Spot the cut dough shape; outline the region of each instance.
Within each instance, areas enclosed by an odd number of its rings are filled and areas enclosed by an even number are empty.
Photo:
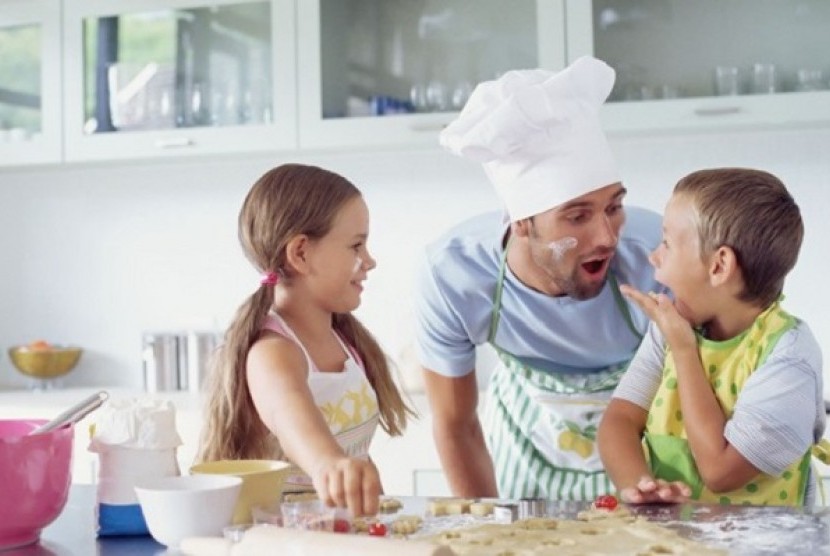
[[[470,506],[473,500],[454,498],[449,498],[447,499],[434,499],[429,501],[428,508],[428,513],[434,516],[453,515],[458,515],[468,513],[470,512]]]
[[[420,516],[410,515],[405,515],[397,518],[390,523],[391,532],[402,535],[410,535],[419,530],[423,521]]]
[[[446,506],[447,500],[430,500],[428,504],[428,513],[434,516],[443,516],[448,514],[447,505]]]
[[[356,533],[367,533],[370,523],[377,520],[372,519],[371,521],[363,517],[353,518],[351,526],[352,530]]]
[[[380,513],[394,513],[398,511],[402,508],[402,502],[395,498],[381,498],[379,505],[379,509]]]
[[[447,513],[451,515],[456,515],[465,514],[470,512],[470,506],[472,502],[471,500],[461,499],[448,500],[446,505]]]
[[[489,502],[472,502],[469,507],[469,513],[476,516],[487,516],[493,513],[494,509],[494,504]]]

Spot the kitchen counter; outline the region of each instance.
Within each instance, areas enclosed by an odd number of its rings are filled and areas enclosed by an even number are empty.
[[[686,504],[674,506],[647,506],[631,508],[634,513],[665,524],[690,538],[728,549],[730,554],[742,556],[757,555],[810,555],[830,553],[830,508],[804,509],[798,508],[700,505]],[[42,533],[41,543],[6,553],[15,556],[86,556],[91,554],[137,556],[170,554],[165,547],[155,542],[149,536],[99,539],[95,535],[95,487],[88,485],[73,485],[67,506],[59,518]],[[572,519],[587,504],[570,502],[548,502],[548,516]],[[422,514],[426,506],[426,499],[415,497],[400,497],[404,504],[401,513]]]
[[[437,496],[448,495],[450,490],[442,470],[432,434],[432,421],[428,402],[424,394],[410,394],[406,397],[421,417],[410,420],[403,436],[391,437],[379,428],[371,445],[370,454],[381,472],[385,491],[406,495]],[[0,418],[52,418],[68,407],[101,389],[107,390],[112,398],[147,397],[172,401],[177,408],[176,423],[183,445],[176,451],[181,472],[186,473],[194,461],[203,422],[202,406],[204,401],[199,395],[181,391],[150,393],[115,387],[86,387],[41,391],[13,390],[0,390]],[[74,483],[95,484],[99,457],[87,450],[89,442],[88,427],[95,417],[94,413],[85,418],[76,426],[72,478]],[[825,491],[830,493],[830,467],[813,458],[813,466],[819,477],[823,479]],[[478,411],[483,412],[486,404],[480,402]],[[830,440],[830,427],[826,436]]]

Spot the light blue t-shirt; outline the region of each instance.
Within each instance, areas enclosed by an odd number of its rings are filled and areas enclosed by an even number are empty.
[[[503,250],[502,243],[507,227],[500,211],[477,216],[458,225],[427,247],[418,269],[415,297],[416,329],[416,346],[420,364],[445,376],[460,377],[474,370],[476,346],[487,342],[495,293]],[[640,342],[628,326],[608,282],[597,297],[587,300],[575,300],[569,297],[551,297],[527,287],[507,268],[505,273],[499,322],[495,343],[524,362],[540,369],[579,373],[603,370],[612,365],[625,364],[631,359]],[[611,267],[620,284],[629,284],[643,291],[664,291],[653,277],[653,269],[646,257],[659,243],[661,236],[661,217],[654,212],[634,207],[626,207],[626,220]],[[648,320],[635,305],[627,303],[635,326],[641,335],[646,332]]]

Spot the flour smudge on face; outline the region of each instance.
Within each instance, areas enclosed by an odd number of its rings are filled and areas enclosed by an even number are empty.
[[[548,244],[548,248],[551,249],[552,255],[555,261],[558,262],[562,260],[567,252],[577,246],[577,239],[570,236],[568,236],[552,242]]]

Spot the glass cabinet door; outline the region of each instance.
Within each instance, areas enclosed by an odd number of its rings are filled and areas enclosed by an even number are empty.
[[[715,122],[753,123],[805,122],[830,116],[830,82],[830,2],[823,0],[699,0],[692,2],[677,0],[568,0],[568,58],[572,60],[583,54],[592,54],[607,62],[617,70],[617,81],[609,99],[608,114],[625,116],[626,110],[613,105],[631,104],[668,105],[663,113],[671,119],[673,110],[682,109],[705,125]],[[639,111],[642,125],[649,125],[646,117]]]
[[[496,78],[507,70],[539,67],[560,68],[564,62],[563,3],[555,0],[512,0],[508,10],[500,0],[315,0],[299,2],[300,134],[301,146],[329,146],[349,144],[376,145],[425,142],[436,144],[438,131],[463,107],[472,90],[479,82]]]
[[[53,162],[59,162],[61,155],[60,88],[60,7],[59,0],[14,0],[0,2],[0,166]]]
[[[253,0],[193,1],[102,1],[74,1],[74,9],[67,16],[68,41],[80,54],[67,62],[68,71],[77,71],[76,95],[66,109],[79,150],[70,149],[69,156],[93,157],[103,143],[107,158],[118,155],[114,149],[136,146],[122,151],[124,156],[157,155],[186,148],[202,153],[216,149],[222,152],[255,148],[289,148],[294,146],[296,121],[289,98],[293,98],[293,31],[284,29],[293,25],[293,8],[285,1]],[[284,63],[291,56],[287,65],[277,65],[277,58]],[[96,146],[84,151],[84,145]]]

